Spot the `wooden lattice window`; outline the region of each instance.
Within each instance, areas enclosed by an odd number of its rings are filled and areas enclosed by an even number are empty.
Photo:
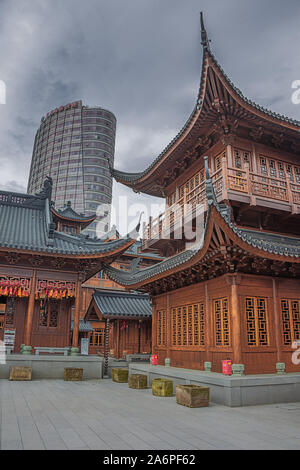
[[[260,297],[246,297],[245,302],[246,319],[247,339],[249,346],[269,346],[268,318],[267,320],[267,299]]]
[[[215,331],[215,346],[230,346],[230,324],[228,302],[228,298],[220,298],[222,299],[217,299],[213,301],[214,309]]]
[[[57,328],[58,326],[59,310],[59,305],[57,301],[50,301],[46,298],[40,301],[39,326],[39,327],[46,328]]]
[[[234,149],[234,161],[233,163],[234,167],[240,169],[244,169],[246,162],[249,166],[250,169],[251,167],[251,163],[250,152],[239,149]]]
[[[165,346],[166,344],[166,312],[167,311],[163,310],[157,312],[157,346]]]
[[[105,329],[101,328],[103,329],[96,329],[91,333],[90,338],[90,345],[92,346],[96,346],[101,347],[99,346],[104,346],[105,338]]]
[[[58,326],[58,305],[53,303],[54,304],[51,304],[49,319],[49,327],[52,328],[57,328]]]
[[[11,297],[8,297],[7,302],[6,311],[5,322],[5,326],[8,327],[14,327],[15,313],[15,298]]]
[[[203,346],[205,343],[205,318],[204,303],[200,303],[196,304],[193,304],[181,307],[172,308],[172,346]]]
[[[284,345],[292,345],[293,341],[300,340],[300,299],[282,299],[281,302],[282,328],[283,326],[283,339]]]

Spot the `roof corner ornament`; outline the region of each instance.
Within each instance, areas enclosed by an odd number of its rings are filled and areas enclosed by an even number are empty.
[[[128,270],[131,274],[135,273],[139,271],[139,265],[141,261],[141,258],[134,258],[131,262]]]
[[[53,182],[51,177],[50,176],[46,176],[46,178],[44,181],[44,183],[42,189],[35,195],[43,199],[49,199],[49,204],[51,200],[52,190],[52,186]]]
[[[144,213],[143,210],[140,214],[138,223],[136,227],[127,235],[127,238],[130,238],[134,240],[137,240],[139,236],[139,232],[141,224],[141,218]]]
[[[217,206],[217,202],[214,189],[211,178],[209,172],[208,161],[208,157],[206,156],[204,157],[205,171],[205,178],[206,196],[208,204],[209,205],[213,204]]]
[[[203,16],[203,12],[201,10],[200,15],[201,34],[201,43],[203,47],[204,51],[211,52],[210,49],[210,44],[209,46],[210,41],[208,38],[208,37],[204,24]]]

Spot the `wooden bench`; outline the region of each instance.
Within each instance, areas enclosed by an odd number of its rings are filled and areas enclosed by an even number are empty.
[[[130,354],[126,355],[126,361],[129,362],[149,362],[150,360],[151,355],[149,354]]]
[[[35,347],[35,355],[39,355],[40,353],[57,354],[62,354],[65,356],[67,356],[68,355],[70,351],[70,347],[54,348],[56,347]]]

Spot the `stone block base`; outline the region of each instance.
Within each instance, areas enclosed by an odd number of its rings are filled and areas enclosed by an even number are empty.
[[[64,380],[67,381],[82,381],[83,377],[83,369],[81,368],[65,368],[64,371]]]
[[[32,369],[33,368],[29,367],[14,366],[10,368],[10,371],[9,380],[16,381],[30,381],[32,376]]]
[[[127,383],[128,381],[128,369],[122,368],[113,368],[112,371],[112,380],[115,382],[123,383]]]
[[[193,385],[176,385],[176,401],[178,404],[192,408],[201,407],[205,407],[209,406],[209,388],[201,386]]]
[[[173,396],[173,381],[167,379],[161,378],[157,378],[152,380],[152,393],[154,396],[169,397]]]
[[[129,387],[135,389],[147,389],[147,375],[139,374],[131,374],[129,377]]]

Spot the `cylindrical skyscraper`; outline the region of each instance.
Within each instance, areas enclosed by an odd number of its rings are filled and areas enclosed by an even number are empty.
[[[112,179],[108,166],[113,166],[115,142],[116,118],[111,112],[99,107],[83,106],[80,100],[55,109],[42,118],[40,126],[36,134],[35,139],[27,191],[32,195],[41,189],[46,176],[51,176],[53,180],[53,189],[52,198],[57,209],[62,209],[70,200],[74,211],[88,215],[96,212],[99,205],[106,204],[110,206],[112,195]],[[96,224],[98,236],[104,235],[109,229],[109,213],[107,217],[99,217],[84,232],[96,236]]]

